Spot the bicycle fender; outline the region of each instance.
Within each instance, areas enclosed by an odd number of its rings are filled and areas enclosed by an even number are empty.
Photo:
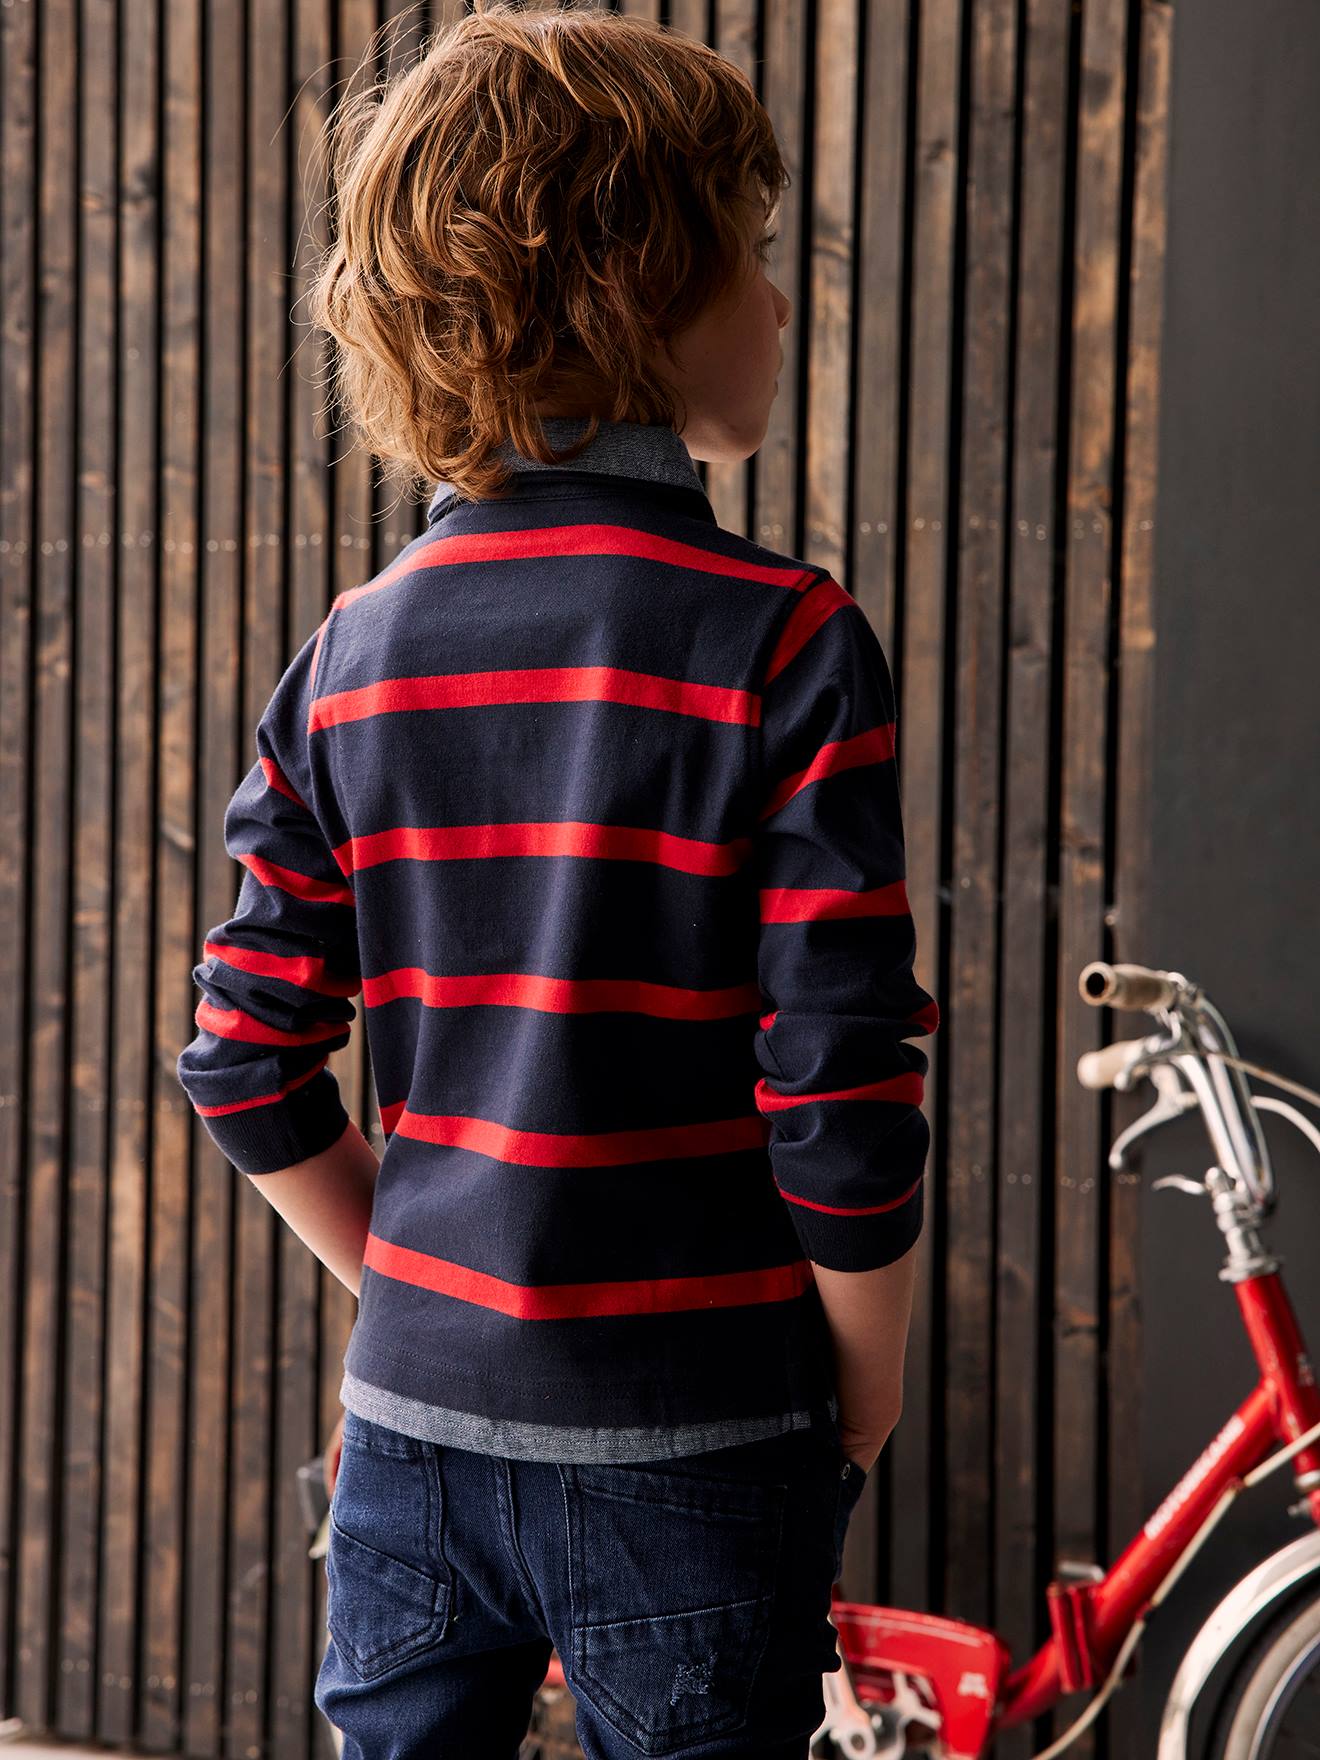
[[[1176,1673],[1161,1719],[1156,1760],[1189,1760],[1188,1743],[1192,1711],[1211,1674],[1238,1637],[1265,1611],[1295,1586],[1320,1572],[1320,1530],[1303,1536],[1266,1558],[1229,1590],[1204,1623],[1189,1646]]]

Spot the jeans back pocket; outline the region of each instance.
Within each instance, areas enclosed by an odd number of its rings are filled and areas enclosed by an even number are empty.
[[[432,1447],[350,1413],[345,1414],[342,1450],[330,1507],[330,1536],[326,1557],[328,1630],[344,1660],[362,1680],[372,1680],[428,1652],[445,1638],[449,1622],[452,1576],[441,1546],[443,1497],[438,1460]]]
[[[619,1734],[647,1755],[659,1756],[740,1728],[747,1717],[752,1689],[769,1640],[787,1485],[672,1471],[648,1465],[560,1465],[568,1522],[572,1650],[570,1683]]]

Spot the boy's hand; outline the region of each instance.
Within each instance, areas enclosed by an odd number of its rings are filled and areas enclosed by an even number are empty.
[[[877,1461],[897,1422],[897,1412],[892,1421],[885,1422],[853,1423],[848,1419],[846,1410],[841,1400],[838,1424],[840,1442],[845,1454],[868,1474]]]
[[[323,1469],[327,1498],[332,1498],[341,1456],[344,1415],[342,1410],[340,1416],[323,1450]]]

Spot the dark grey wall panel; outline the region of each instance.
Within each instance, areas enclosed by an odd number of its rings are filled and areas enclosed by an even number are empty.
[[[1226,1014],[1245,1056],[1320,1087],[1320,675],[1320,343],[1320,12],[1307,0],[1273,0],[1246,8],[1232,0],[1200,0],[1179,10],[1172,82],[1171,166],[1157,542],[1155,675],[1158,735],[1151,772],[1152,874],[1147,958],[1200,980]],[[1219,1238],[1204,1207],[1171,1192],[1146,1193],[1144,1223],[1145,1416],[1142,1461],[1147,1507],[1153,1507],[1209,1439],[1256,1376],[1229,1288],[1216,1280]],[[1150,1732],[1181,1647],[1216,1597],[1267,1549],[1304,1531],[1283,1512],[1295,1495],[1286,1469],[1243,1499],[1148,1631],[1142,1686]],[[1266,1120],[1282,1197],[1273,1239],[1312,1351],[1320,1347],[1320,1164],[1284,1120]],[[1193,1125],[1179,1124],[1147,1154],[1146,1181],[1170,1171],[1199,1172],[1209,1159]]]

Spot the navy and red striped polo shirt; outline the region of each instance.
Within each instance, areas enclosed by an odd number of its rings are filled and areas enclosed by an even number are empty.
[[[929,1134],[921,1103],[937,1004],[915,979],[888,664],[864,612],[829,573],[720,527],[681,436],[665,426],[606,422],[577,459],[549,468],[504,448],[514,471],[505,494],[471,503],[439,485],[424,530],[376,578],[341,594],[285,670],[256,729],[257,759],[227,806],[225,846],[243,867],[235,915],[208,932],[193,978],[203,997],[177,1075],[205,1127],[235,1169],[260,1176],[331,1147],[348,1122],[330,1062],[361,1006],[385,1142],[340,1397],[363,1415],[439,1442],[543,1459],[637,1459],[701,1449],[794,1426],[833,1392],[833,1352],[811,1265],[862,1271],[899,1258],[920,1236]],[[554,417],[546,429],[556,447],[578,436],[580,423]]]

